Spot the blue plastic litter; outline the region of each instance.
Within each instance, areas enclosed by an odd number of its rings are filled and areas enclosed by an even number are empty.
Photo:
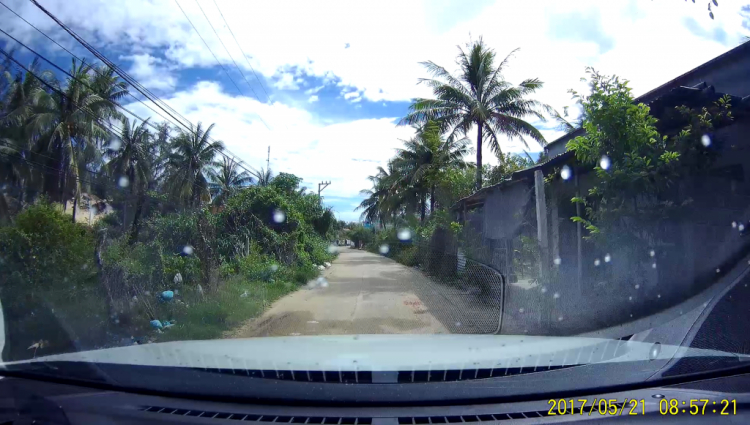
[[[155,319],[155,320],[150,321],[151,326],[156,329],[162,329],[163,327],[162,323],[158,320]]]
[[[166,301],[172,300],[174,296],[174,292],[170,290],[166,290],[168,291],[163,291],[161,294],[161,298]]]

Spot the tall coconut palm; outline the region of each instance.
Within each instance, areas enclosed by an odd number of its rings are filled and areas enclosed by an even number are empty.
[[[216,205],[222,205],[226,200],[230,196],[239,189],[248,185],[252,182],[252,178],[248,172],[239,168],[242,163],[225,156],[222,162],[216,164],[217,168],[209,172],[210,181],[209,184],[209,190],[213,198],[212,202]]]
[[[265,169],[261,167],[260,170],[255,170],[252,172],[252,176],[255,177],[258,186],[268,186],[273,179],[273,174],[271,168],[269,167]]]
[[[12,192],[18,195],[18,199],[13,199],[11,192],[6,191],[0,202],[5,201],[24,203],[24,198],[27,192],[40,189],[37,185],[41,179],[40,169],[29,166],[31,145],[24,129],[24,125],[33,110],[33,93],[41,87],[41,81],[32,74],[40,75],[45,79],[53,79],[53,75],[49,72],[40,70],[39,61],[35,59],[29,67],[30,71],[25,73],[18,72],[14,74],[10,63],[10,58],[6,58],[5,62],[0,67],[2,73],[0,80],[0,181],[15,188]],[[8,212],[9,202],[5,202],[1,209],[0,216]]]
[[[180,130],[179,134],[173,139],[172,148],[167,164],[167,171],[166,186],[172,197],[185,206],[197,207],[202,201],[210,202],[210,195],[207,176],[210,168],[214,163],[215,156],[223,151],[224,147],[223,143],[219,141],[212,141],[209,134],[214,127],[214,123],[204,130],[202,123],[198,122],[197,126],[189,131]]]
[[[544,120],[542,113],[550,110],[547,106],[526,97],[542,87],[542,82],[537,79],[528,79],[516,86],[502,79],[502,72],[513,52],[496,66],[496,54],[480,39],[476,42],[467,44],[467,50],[460,48],[457,60],[460,70],[458,75],[454,76],[444,68],[430,61],[421,63],[434,78],[420,79],[420,83],[424,83],[432,89],[435,99],[416,98],[409,109],[409,113],[401,120],[400,124],[423,124],[430,120],[440,121],[443,130],[449,132],[449,140],[459,135],[466,136],[475,127],[477,131],[476,161],[477,167],[476,186],[481,189],[482,181],[482,145],[487,142],[491,150],[496,153],[501,152],[499,138],[502,134],[511,139],[518,139],[526,145],[529,138],[542,144],[546,144],[544,137],[536,128],[524,119],[528,117]]]
[[[368,179],[372,184],[372,189],[367,189],[360,191],[361,195],[367,196],[354,211],[362,210],[361,217],[364,221],[371,222],[378,221],[383,228],[387,220],[394,212],[394,191],[393,184],[397,176],[393,161],[389,161],[387,170],[379,166],[377,175],[369,176]]]
[[[415,194],[420,203],[420,220],[424,222],[427,204],[426,199],[429,191],[431,214],[435,209],[435,187],[441,176],[450,168],[464,169],[467,165],[463,158],[470,152],[467,139],[454,139],[442,140],[440,124],[434,121],[430,121],[419,129],[415,137],[404,142],[404,148],[397,150],[395,165],[400,170],[400,176],[407,191]]]
[[[80,172],[85,172],[87,164],[78,157],[86,155],[91,146],[100,146],[102,141],[109,139],[110,129],[105,123],[109,119],[120,118],[121,114],[117,111],[116,104],[127,92],[126,85],[105,68],[96,69],[91,65],[73,59],[70,73],[73,77],[67,79],[64,87],[55,81],[50,82],[56,90],[46,90],[40,87],[33,94],[34,106],[29,118],[27,128],[37,142],[36,151],[53,158],[51,166],[60,170],[56,178],[46,187],[53,192],[55,184],[62,202],[66,202],[68,185],[73,184],[73,218],[75,222],[76,208],[81,192]]]
[[[130,194],[135,200],[135,211],[131,231],[131,242],[137,237],[139,221],[141,215],[146,192],[152,176],[151,137],[148,128],[148,119],[139,124],[135,122],[131,124],[128,118],[122,118],[122,130],[120,138],[110,146],[118,146],[109,153],[112,158],[107,166],[111,174],[121,187],[129,187]]]

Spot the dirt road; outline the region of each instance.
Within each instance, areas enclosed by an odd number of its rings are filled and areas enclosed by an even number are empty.
[[[259,318],[250,321],[226,336],[233,338],[272,336],[371,334],[436,334],[449,332],[427,309],[413,287],[413,273],[405,266],[375,254],[343,247],[332,266],[321,275],[327,284],[321,281],[289,295],[279,300]]]

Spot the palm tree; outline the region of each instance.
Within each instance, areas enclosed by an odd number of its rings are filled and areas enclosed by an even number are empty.
[[[81,192],[81,172],[88,171],[86,162],[80,160],[91,156],[91,147],[100,146],[102,141],[109,138],[110,130],[103,123],[112,118],[119,119],[121,115],[116,108],[116,103],[128,92],[125,83],[118,80],[116,76],[105,68],[96,69],[90,65],[73,59],[70,73],[73,77],[67,79],[65,87],[61,87],[57,81],[52,81],[51,85],[56,86],[56,90],[45,90],[39,86],[32,95],[34,106],[28,121],[27,130],[37,140],[36,152],[53,158],[48,165],[59,170],[56,178],[51,178],[53,184],[47,184],[47,189],[53,192],[55,184],[62,202],[66,202],[68,198],[66,192],[71,179],[73,186],[73,218],[75,222],[76,208]]]
[[[152,174],[152,145],[151,138],[148,128],[148,119],[138,124],[133,121],[132,126],[127,118],[122,118],[122,131],[118,148],[109,153],[112,158],[107,165],[111,175],[119,182],[124,182],[119,186],[125,186],[124,181],[130,188],[130,195],[137,199],[131,231],[131,242],[137,238],[139,221],[145,199],[145,194],[148,189]]]
[[[371,222],[378,221],[383,228],[388,218],[395,212],[393,200],[395,200],[393,184],[397,175],[393,161],[389,161],[387,170],[379,166],[377,175],[368,177],[374,188],[361,190],[359,194],[367,196],[354,211],[362,210],[361,217],[364,221]]]
[[[54,78],[51,73],[40,70],[39,63],[36,58],[29,67],[30,72],[13,74],[9,57],[1,66],[2,72],[0,79],[0,143],[0,181],[13,186],[19,199],[13,199],[13,195],[6,191],[0,200],[0,216],[5,216],[9,211],[10,203],[17,201],[21,206],[25,201],[24,197],[28,191],[39,188],[34,185],[39,181],[40,171],[29,166],[30,144],[23,127],[33,108],[32,94],[41,87],[40,81],[32,73],[47,79]]]
[[[213,197],[213,203],[216,205],[222,205],[226,200],[230,196],[237,190],[248,185],[252,182],[252,178],[248,172],[243,170],[239,170],[240,163],[231,158],[224,156],[222,162],[216,164],[218,168],[210,171],[209,174],[210,178],[209,189]]]
[[[214,127],[214,123],[204,130],[200,121],[197,126],[189,131],[180,130],[179,134],[173,139],[172,150],[168,158],[166,186],[172,197],[183,205],[196,207],[203,201],[210,202],[210,195],[207,176],[210,168],[214,163],[215,156],[223,151],[224,147],[223,143],[219,141],[212,141],[209,134]]]
[[[261,167],[260,170],[254,170],[251,175],[256,178],[257,185],[263,187],[268,186],[273,179],[273,175],[272,171],[269,166],[266,170]]]
[[[404,142],[404,148],[397,150],[395,165],[399,170],[407,193],[411,192],[415,194],[421,205],[420,219],[423,223],[425,218],[427,193],[429,189],[431,214],[435,211],[435,187],[443,173],[450,168],[458,168],[462,169],[467,167],[464,157],[469,153],[468,139],[442,139],[440,124],[434,121],[429,121],[423,127],[418,129],[416,137]]]
[[[491,150],[496,153],[501,152],[499,136],[504,135],[511,139],[519,139],[527,146],[526,137],[543,144],[547,144],[542,134],[523,118],[530,116],[545,120],[541,112],[549,110],[547,106],[526,97],[542,87],[542,82],[537,79],[527,79],[516,87],[503,79],[501,73],[513,52],[495,67],[495,52],[484,44],[481,38],[477,41],[467,45],[468,52],[459,47],[458,63],[460,67],[459,76],[453,76],[444,68],[430,61],[421,63],[434,78],[419,80],[432,89],[435,99],[416,98],[409,108],[409,113],[401,120],[400,124],[423,124],[430,120],[440,121],[443,130],[449,132],[449,141],[459,135],[466,136],[475,126],[477,130],[476,162],[477,166],[476,186],[481,189],[482,181],[482,147],[485,140],[489,145]]]

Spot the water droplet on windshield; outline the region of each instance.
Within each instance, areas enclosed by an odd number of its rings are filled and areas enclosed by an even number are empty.
[[[712,142],[710,136],[706,134],[704,134],[701,138],[701,144],[705,147],[706,147],[710,146]]]
[[[183,250],[182,250],[185,255],[191,255],[194,253],[194,249],[192,246],[188,245],[187,245],[183,247]]]
[[[558,257],[553,260],[553,263],[556,265],[560,265],[561,263],[561,258]]]
[[[285,221],[286,217],[285,213],[282,211],[277,209],[273,213],[273,221],[276,223],[282,223]]]
[[[741,232],[743,232],[745,229],[745,225],[740,223],[738,226],[738,230]]]
[[[410,240],[412,236],[411,231],[411,230],[407,228],[403,228],[398,231],[397,235],[398,239],[402,241],[406,241]]]
[[[563,319],[563,316],[559,316],[558,319],[558,321],[563,321],[564,317]]]
[[[594,265],[598,267],[601,263],[600,259],[597,258],[596,260],[595,258]]]
[[[328,246],[327,251],[330,254],[334,254],[338,251],[338,247],[335,245],[332,244]]]
[[[737,227],[737,222],[735,221],[732,222],[732,227],[735,228]]]
[[[649,254],[651,258],[652,257],[655,257],[655,252],[654,250],[650,250]]]
[[[272,272],[276,272],[279,268],[280,267],[276,264],[272,264],[270,267],[270,269]]]
[[[458,327],[461,327],[461,322],[457,322],[454,324]]]
[[[633,297],[631,296],[629,296],[628,299],[630,301],[632,301]]]
[[[716,273],[720,273],[720,269],[718,267],[716,270]]]
[[[661,345],[658,341],[652,345],[652,346],[650,350],[649,355],[650,360],[653,360],[657,358],[661,352]]]
[[[389,246],[386,244],[384,244],[380,246],[379,249],[380,254],[384,255],[388,254],[389,250]]]
[[[634,289],[639,289],[640,287],[639,283],[638,285],[637,283],[634,287],[636,288]]]
[[[657,298],[661,298],[661,295],[659,294],[657,294]]]
[[[601,157],[600,162],[599,164],[602,169],[607,170],[609,169],[611,165],[611,161],[609,157],[605,155]]]
[[[525,311],[525,309],[524,308],[520,308],[519,311],[519,313],[524,313]]]
[[[553,298],[556,299],[560,298],[560,294],[557,292],[553,294]]]
[[[656,269],[657,268],[657,264],[655,263],[653,263],[652,266],[653,269]]]
[[[610,254],[606,254],[604,258],[604,261],[607,263],[611,262],[611,258]]]
[[[119,150],[121,146],[121,142],[119,139],[113,138],[110,142],[108,146],[108,149],[114,151],[115,151]]]
[[[546,287],[542,287],[541,290],[542,293],[546,293],[547,292],[547,288]]]
[[[130,182],[128,178],[124,176],[121,176],[118,181],[118,185],[122,188],[125,188],[129,186]]]
[[[561,168],[560,175],[563,180],[569,180],[572,175],[572,171],[569,166],[565,165]]]

